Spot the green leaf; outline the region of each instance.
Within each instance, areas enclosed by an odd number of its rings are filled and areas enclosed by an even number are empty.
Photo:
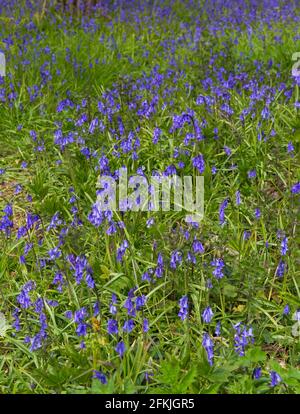
[[[214,372],[212,372],[209,378],[212,382],[222,383],[226,382],[230,374],[230,372],[228,369],[220,368],[216,368]]]
[[[186,393],[188,389],[192,384],[194,381],[196,374],[197,371],[195,366],[193,366],[184,376],[180,384],[180,387],[179,387],[182,393]]]
[[[174,357],[170,358],[172,359],[166,361],[166,360],[162,362],[161,366],[161,370],[159,375],[158,378],[160,382],[170,385],[174,385],[179,380],[180,374],[180,368],[179,361]]]
[[[225,284],[223,292],[225,296],[233,298],[237,296],[237,290],[235,286],[229,284]]]
[[[200,394],[215,394],[217,393],[219,389],[221,384],[217,383],[215,384],[213,384],[206,388],[201,389]]]
[[[114,378],[109,378],[107,384],[102,384],[98,379],[94,378],[93,378],[92,382],[91,391],[92,394],[110,394],[114,393],[115,389],[114,382]]]
[[[264,362],[266,359],[266,353],[263,351],[258,347],[254,347],[254,348],[249,349],[246,351],[245,358],[250,361],[256,363],[260,362]]]

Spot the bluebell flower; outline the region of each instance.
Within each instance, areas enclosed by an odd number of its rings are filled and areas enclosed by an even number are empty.
[[[3,211],[7,216],[11,217],[13,214],[13,210],[11,204],[7,204],[4,208]]]
[[[285,270],[285,263],[281,258],[280,260],[276,270],[276,276],[280,278],[284,276]]]
[[[234,346],[235,350],[240,356],[244,356],[245,354],[245,349],[247,345],[251,342],[252,343],[254,342],[254,338],[252,328],[250,327],[248,328],[240,323],[238,323],[234,325],[235,332],[234,339]]]
[[[286,255],[286,254],[288,250],[288,239],[285,235],[285,237],[283,237],[281,244],[281,254],[282,256]]]
[[[157,262],[157,266],[155,270],[155,275],[156,277],[161,278],[163,276],[164,268],[164,264],[163,257],[161,253],[159,253],[158,256]]]
[[[205,164],[204,159],[202,154],[199,154],[199,155],[193,158],[192,162],[194,167],[198,170],[200,174],[204,174],[203,173],[205,169]]]
[[[149,323],[148,319],[144,318],[143,321],[143,332],[145,333],[149,331]]]
[[[206,282],[206,288],[208,289],[212,289],[213,287],[213,286],[212,282],[210,278],[208,278]]]
[[[127,308],[127,314],[132,317],[135,317],[136,315],[136,311],[135,304],[133,300],[133,290],[129,291],[128,296],[123,306],[126,310]]]
[[[117,261],[121,262],[123,260],[123,256],[124,256],[126,251],[129,246],[128,242],[125,238],[125,241],[124,239],[120,246],[117,250]]]
[[[20,309],[19,308],[15,308],[13,311],[13,313],[14,321],[12,325],[17,332],[21,330],[20,317],[19,318],[20,313]]]
[[[251,179],[256,177],[256,170],[255,169],[253,170],[248,171],[248,178],[250,178]]]
[[[150,282],[151,280],[150,271],[147,271],[143,273],[141,277],[142,281],[146,281]]]
[[[194,253],[198,253],[202,254],[206,251],[205,250],[202,243],[199,240],[195,239],[194,240],[192,245]]]
[[[92,211],[89,213],[88,218],[88,220],[96,227],[100,227],[103,222],[105,218],[104,213],[99,207],[97,202],[92,207]]]
[[[67,319],[72,319],[73,317],[73,312],[69,310],[70,311],[66,311],[65,314],[64,314]]]
[[[251,234],[251,232],[246,230],[244,230],[243,235],[243,240],[248,240],[250,238]]]
[[[271,371],[270,374],[271,383],[271,387],[275,387],[277,385],[281,382],[282,382],[282,378],[281,377],[277,372],[273,371]]]
[[[110,312],[113,316],[114,315],[117,313],[116,303],[117,305],[117,296],[114,294],[112,294],[112,297],[110,305]]]
[[[125,345],[123,341],[120,341],[115,348],[116,352],[118,353],[120,357],[123,357],[124,354],[126,349]]]
[[[19,258],[20,265],[21,264],[26,264],[26,260],[24,255],[21,255]]]
[[[51,307],[55,307],[59,306],[59,302],[55,300],[49,299],[46,300],[46,301],[49,306]]]
[[[153,144],[157,144],[162,132],[161,129],[156,127],[154,131],[153,138]]]
[[[230,156],[232,152],[230,148],[228,146],[224,146],[223,148],[225,153],[226,153],[227,156]]]
[[[266,120],[270,118],[271,116],[271,114],[268,107],[266,105],[261,112],[262,119]]]
[[[227,197],[221,204],[219,208],[219,220],[221,225],[223,225],[225,222],[225,210],[228,205],[229,201],[229,200]]]
[[[188,314],[188,307],[189,309],[188,300],[188,296],[186,295],[179,300],[179,304],[180,308],[178,315],[182,320],[183,321],[187,318]]]
[[[20,293],[17,297],[17,300],[21,307],[21,308],[26,309],[28,309],[32,304],[31,298],[30,298],[29,294],[35,287],[35,282],[33,281],[28,281],[23,287]]]
[[[98,379],[103,385],[107,384],[107,378],[102,372],[95,370],[93,372],[93,378]]]
[[[50,260],[55,260],[60,257],[61,257],[62,253],[60,249],[57,246],[52,249],[48,251],[48,253]]]
[[[283,315],[288,315],[290,311],[290,308],[288,304],[286,305],[285,306],[283,310]]]
[[[241,191],[237,190],[235,196],[236,194],[236,204],[238,207],[241,203],[241,197],[240,192]]]
[[[113,319],[109,319],[107,323],[107,329],[108,333],[112,335],[114,334],[118,334],[118,323],[117,321]]]
[[[217,279],[220,279],[224,277],[223,269],[225,265],[225,264],[223,260],[224,259],[218,258],[211,261],[211,265],[214,267],[213,274]]]
[[[261,367],[258,367],[253,370],[253,374],[252,375],[255,380],[256,378],[256,380],[261,378],[262,372],[260,371],[262,371]]]
[[[88,327],[86,323],[82,322],[81,322],[77,325],[76,332],[78,336],[86,336],[87,332],[87,327]]]
[[[147,298],[145,295],[141,295],[136,298],[136,310],[139,310],[145,305]]]
[[[154,218],[149,218],[146,223],[146,227],[149,228],[154,224]]]
[[[261,217],[261,212],[259,208],[256,208],[255,211],[255,218],[258,219]]]
[[[87,316],[87,311],[85,307],[83,307],[78,310],[74,312],[74,319],[75,323],[78,323],[84,320]]]
[[[134,325],[135,325],[133,320],[131,319],[130,319],[126,321],[125,322],[123,326],[123,331],[128,333],[132,332],[133,328],[134,330]]]
[[[190,251],[189,253],[188,251],[186,260],[194,265],[197,263],[196,258]]]
[[[300,193],[300,182],[298,182],[291,187],[291,192],[294,194],[296,194]]]
[[[176,167],[172,164],[168,166],[165,170],[163,174],[165,176],[167,176],[176,175],[177,173]]]
[[[8,215],[4,215],[0,220],[0,231],[3,231],[5,234],[8,238],[11,233],[11,229],[13,228],[13,222],[9,217]],[[25,229],[25,235],[26,233],[26,227]]]
[[[178,264],[180,264],[182,261],[182,253],[176,250],[177,251],[172,252],[171,255],[170,263],[170,267],[174,270],[177,268]]]
[[[41,348],[42,346],[42,335],[39,333],[38,332],[31,340],[30,352],[31,351],[35,351]]]
[[[23,187],[19,184],[18,183],[15,187],[15,192],[14,192],[16,195],[21,193],[23,189]]]
[[[293,156],[294,148],[293,143],[291,142],[289,142],[287,148],[287,152]]]
[[[57,272],[55,275],[54,279],[53,279],[52,283],[58,286],[58,288],[57,288],[60,293],[62,291],[62,287],[65,282],[64,279],[63,274],[61,272]]]
[[[89,133],[92,134],[93,134],[95,130],[99,124],[99,122],[98,118],[94,118],[91,122],[89,126]]]
[[[213,317],[213,315],[214,315],[212,310],[210,306],[209,306],[205,308],[202,314],[203,321],[206,323],[210,323]]]
[[[99,316],[100,310],[100,304],[98,300],[94,303],[93,308],[93,315],[95,318],[98,314]]]
[[[44,303],[42,298],[38,298],[35,302],[34,304],[34,308],[35,312],[39,313],[43,310],[44,306]]]
[[[214,351],[214,344],[208,333],[204,332],[203,337],[202,344],[207,354],[208,361],[211,366],[213,365]]]
[[[216,337],[220,336],[221,332],[221,322],[219,321],[216,326],[215,331],[215,336],[218,336]]]

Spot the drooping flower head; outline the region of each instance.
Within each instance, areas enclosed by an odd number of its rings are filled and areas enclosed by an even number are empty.
[[[203,321],[206,323],[210,323],[213,317],[213,315],[214,315],[212,310],[210,306],[209,306],[205,308],[202,314]]]
[[[281,382],[282,382],[282,378],[281,377],[277,372],[273,371],[271,371],[270,374],[271,384],[270,382],[271,387],[275,387],[276,386]]]
[[[188,314],[188,296],[186,295],[179,300],[179,304],[180,308],[178,315],[182,320],[183,321],[187,318]]]
[[[98,379],[101,383],[105,385],[106,383],[107,385],[107,377],[102,372],[95,370],[94,370],[93,374],[93,378]]]
[[[204,332],[203,337],[202,344],[206,352],[209,364],[212,366],[213,365],[214,351],[214,344],[208,333]]]

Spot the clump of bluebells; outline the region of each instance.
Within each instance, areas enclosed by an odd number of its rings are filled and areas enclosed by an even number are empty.
[[[254,328],[245,326],[239,322],[239,323],[235,324],[234,327],[235,332],[234,337],[234,347],[235,351],[238,355],[243,356],[245,355],[246,346],[249,344],[254,343],[254,340],[253,329]]]

